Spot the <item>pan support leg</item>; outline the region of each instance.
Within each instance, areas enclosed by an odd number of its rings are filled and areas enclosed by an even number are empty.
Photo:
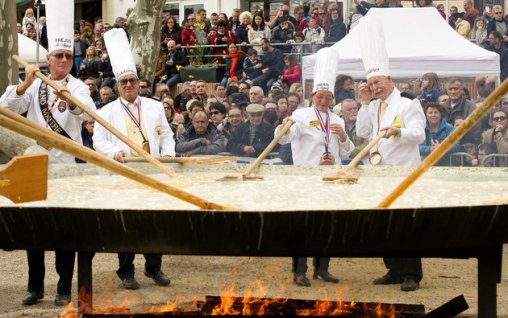
[[[497,315],[497,283],[499,283],[501,279],[502,246],[503,245],[498,245],[496,246],[491,246],[482,248],[478,255],[478,318],[495,318]]]
[[[78,252],[78,315],[82,316],[84,314],[91,314],[93,311],[93,301],[92,278],[92,261],[94,254],[93,252]]]

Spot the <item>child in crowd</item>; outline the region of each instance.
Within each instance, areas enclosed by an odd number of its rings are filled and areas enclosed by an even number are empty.
[[[244,72],[243,81],[253,80],[257,77],[262,75],[262,73],[261,69],[255,67],[256,64],[260,63],[260,60],[255,49],[251,47],[247,51],[248,57],[244,60],[243,67]]]
[[[23,33],[26,34],[27,32],[27,24],[31,23],[32,27],[34,27],[36,23],[36,19],[32,8],[28,8],[27,10],[26,8],[25,14],[22,20],[22,25]]]

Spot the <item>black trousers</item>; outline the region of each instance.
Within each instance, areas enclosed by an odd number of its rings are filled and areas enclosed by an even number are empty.
[[[385,265],[389,271],[388,273],[393,277],[399,278],[402,280],[408,278],[415,280],[417,282],[421,281],[423,276],[421,258],[383,258]]]
[[[292,271],[297,274],[302,274],[306,273],[308,268],[307,263],[307,257],[293,257],[292,260]],[[315,257],[314,256],[313,261],[314,270],[328,271],[330,259],[329,257]]]
[[[119,263],[119,269],[117,270],[117,274],[121,280],[127,277],[133,277],[135,271],[133,263],[135,257],[135,253],[118,253]],[[145,271],[151,273],[156,273],[161,270],[162,254],[144,254],[145,260]]]
[[[59,276],[59,280],[57,286],[57,294],[62,295],[71,295],[72,282],[75,260],[75,251],[55,251],[55,264],[56,270]],[[44,290],[45,266],[44,261],[45,259],[44,250],[27,250],[28,270],[29,268],[28,290],[30,292],[40,292]]]

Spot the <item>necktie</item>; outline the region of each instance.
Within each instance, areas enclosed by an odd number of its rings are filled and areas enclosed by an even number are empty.
[[[382,119],[388,106],[388,104],[387,103],[383,101],[381,104],[381,119]]]

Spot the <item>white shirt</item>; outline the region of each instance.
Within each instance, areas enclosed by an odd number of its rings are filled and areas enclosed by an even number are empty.
[[[27,112],[28,119],[50,129],[42,113],[39,102],[39,91],[42,80],[36,79],[23,95],[19,96],[16,94],[17,85],[9,86],[6,91],[0,99],[0,105],[7,108],[12,111],[21,114]],[[56,101],[50,111],[53,117],[72,139],[82,145],[81,128],[82,130],[82,122],[88,120],[89,116],[78,107],[71,111],[67,102],[65,109],[58,107],[60,101]],[[68,82],[66,85],[71,95],[76,98],[89,108],[94,111],[96,110],[95,104],[90,96],[90,91],[87,85],[68,74]],[[74,157],[57,149],[51,149],[50,152],[56,158],[64,162],[75,162]],[[53,89],[47,85],[48,99],[48,109],[52,105],[56,98]],[[63,81],[54,81],[61,87]]]
[[[400,96],[400,91],[395,87],[392,92],[385,101],[388,105],[381,119],[381,99],[372,101],[369,105],[363,105],[359,111],[356,126],[356,132],[359,137],[371,139],[379,134],[379,129],[391,126],[396,122],[400,122],[401,128],[401,132],[399,137],[384,138],[375,146],[369,152],[378,151],[381,155],[382,159],[381,164],[386,165],[415,166],[419,165],[421,161],[419,151],[419,144],[425,140],[425,131],[426,119],[420,103],[417,99],[412,100]]]
[[[325,135],[319,124],[319,119],[316,114],[315,107],[296,109],[291,118],[294,122],[287,135],[283,136],[279,142],[281,144],[291,143],[291,144],[294,165],[319,165],[321,158],[325,151]],[[336,164],[341,164],[341,160],[348,159],[350,154],[354,149],[354,145],[348,137],[344,143],[340,143],[339,136],[330,133],[330,139],[328,147],[328,151],[336,158]],[[344,120],[328,110],[330,124],[337,123],[345,129]],[[276,136],[281,126],[274,131]]]

